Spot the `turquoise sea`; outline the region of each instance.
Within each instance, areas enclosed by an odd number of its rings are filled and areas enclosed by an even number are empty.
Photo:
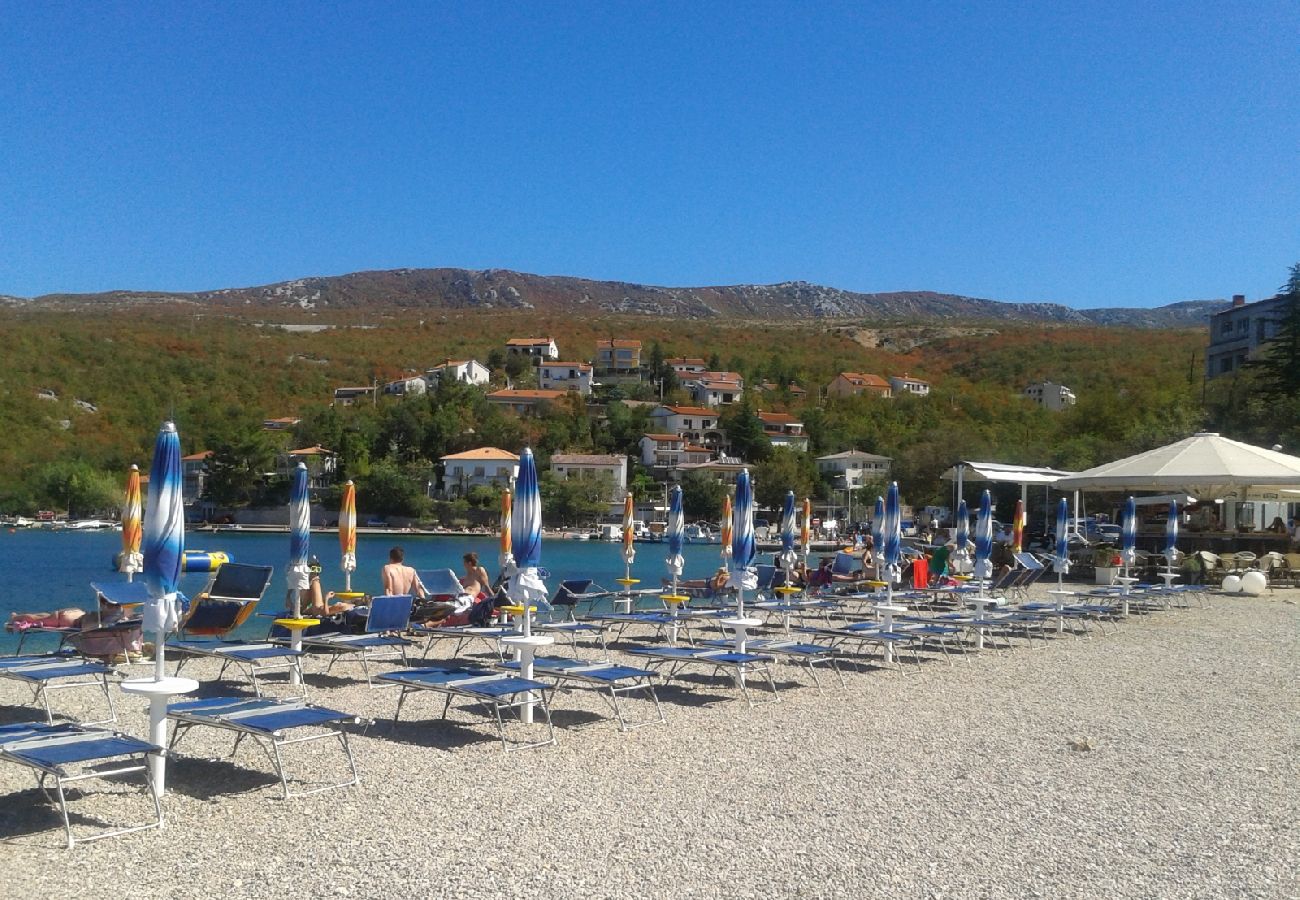
[[[121,533],[113,531],[86,532],[23,529],[0,532],[0,622],[12,611],[45,611],[65,607],[94,608],[90,582],[126,579],[112,569],[112,557],[121,549]],[[403,546],[408,563],[418,569],[451,568],[460,573],[462,554],[474,550],[491,574],[496,575],[498,543],[494,535],[471,537],[399,534],[364,534],[358,536],[358,568],[351,578],[354,589],[375,593],[380,591],[379,573],[392,546]],[[276,572],[262,602],[263,611],[281,609],[286,593],[284,571],[289,549],[288,534],[240,533],[188,533],[186,549],[226,551],[234,561],[273,566]],[[624,573],[620,544],[547,538],[543,546],[542,566],[551,573],[547,581],[552,591],[563,578],[591,578],[607,588],[618,588],[614,580]],[[311,553],[320,559],[326,589],[343,590],[339,543],[334,534],[312,533]],[[657,587],[665,571],[666,544],[637,543],[633,577],[642,579],[641,587]],[[687,545],[684,578],[702,578],[712,574],[720,560],[718,545]],[[191,595],[203,589],[209,575],[196,573],[184,575],[181,590]],[[0,653],[12,652],[17,639],[0,631]],[[29,639],[26,647],[46,649],[43,640],[54,646],[54,638]],[[266,620],[253,617],[250,628],[265,628]]]

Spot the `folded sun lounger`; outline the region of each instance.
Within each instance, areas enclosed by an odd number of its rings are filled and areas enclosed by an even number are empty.
[[[178,723],[171,742],[173,748],[192,727],[202,725],[233,731],[236,736],[232,757],[245,737],[251,737],[270,757],[282,787],[284,798],[299,797],[357,784],[359,778],[343,724],[358,724],[363,720],[354,715],[308,704],[304,701],[238,697],[216,697],[172,703],[168,707],[168,717]],[[336,738],[346,758],[350,775],[349,779],[295,792],[291,792],[284,767],[282,748],[293,745]],[[300,729],[312,729],[312,733],[290,737],[288,733]]]
[[[159,747],[119,733],[67,723],[56,725],[23,723],[0,726],[0,758],[36,771],[38,787],[50,798],[45,781],[52,778],[69,850],[76,844],[67,805],[66,786],[94,778],[106,778],[141,772],[153,805],[154,817],[152,822],[103,831],[79,840],[84,842],[161,826],[162,816],[158,797],[148,771],[146,758],[148,754],[162,751]]]
[[[445,719],[454,699],[459,699],[491,711],[495,719],[503,749],[507,751],[527,749],[554,744],[555,739],[547,695],[554,687],[540,681],[525,679],[489,669],[451,664],[447,666],[405,669],[380,675],[379,680],[398,685],[401,689],[393,721],[395,728],[408,694],[414,691],[429,691],[446,696],[441,718]],[[510,742],[503,713],[517,712],[523,705],[532,701],[546,718],[547,736],[546,740]]]
[[[376,651],[395,650],[403,666],[408,664],[407,649],[413,642],[399,635],[409,628],[414,599],[411,595],[376,596],[371,600],[364,634],[335,633],[306,637],[302,639],[303,647],[333,653],[327,672],[336,662],[350,654],[355,654],[361,663],[368,686],[375,687],[369,667]]]

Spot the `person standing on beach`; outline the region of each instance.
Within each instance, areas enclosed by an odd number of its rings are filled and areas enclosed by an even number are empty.
[[[389,563],[382,568],[382,580],[384,593],[389,596],[400,595],[410,595],[418,599],[423,599],[427,592],[415,569],[404,564],[404,550],[400,546],[391,548],[389,555]]]

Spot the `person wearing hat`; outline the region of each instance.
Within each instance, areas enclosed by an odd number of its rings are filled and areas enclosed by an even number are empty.
[[[323,617],[333,614],[345,612],[353,608],[354,604],[343,601],[336,603],[329,602],[335,596],[334,592],[323,593],[321,582],[321,576],[322,568],[318,558],[313,555],[309,564],[309,587],[305,596],[306,603],[302,608],[302,615],[310,617]]]

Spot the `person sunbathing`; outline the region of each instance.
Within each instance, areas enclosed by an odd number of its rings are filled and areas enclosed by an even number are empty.
[[[12,612],[5,629],[12,631],[33,628],[68,628],[78,626],[85,615],[85,611],[78,608],[66,608],[51,612],[42,612],[26,613]]]
[[[303,616],[314,617],[322,617],[346,612],[354,608],[354,604],[344,601],[330,603],[331,599],[335,596],[335,592],[323,593],[320,579],[321,569],[318,561],[313,560],[310,571],[310,586],[303,598],[305,602],[301,611]]]

